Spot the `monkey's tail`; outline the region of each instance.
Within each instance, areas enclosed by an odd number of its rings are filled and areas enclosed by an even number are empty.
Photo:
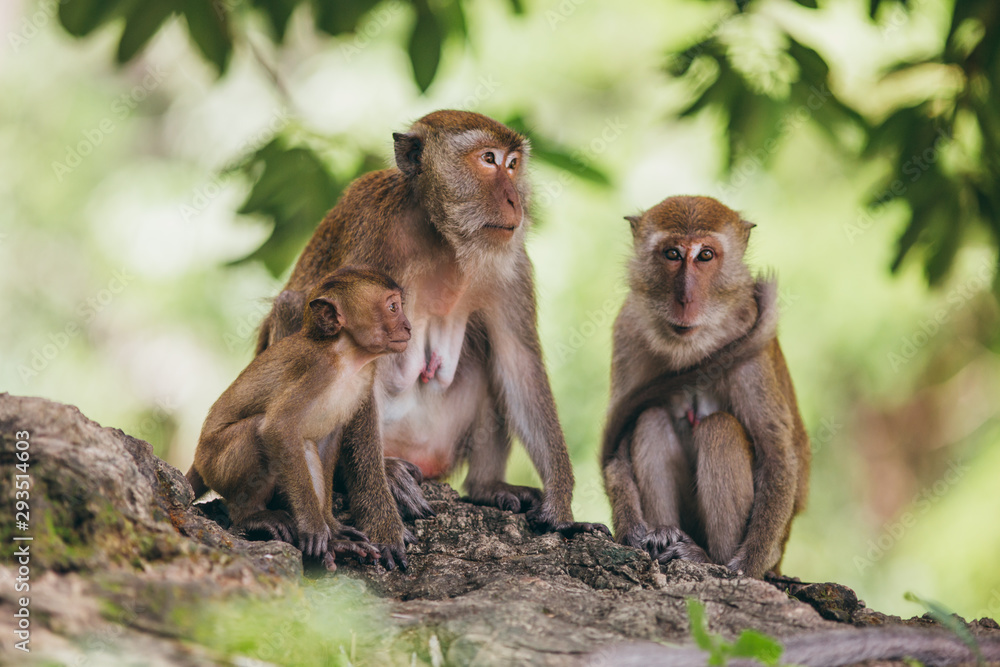
[[[186,474],[187,479],[194,491],[194,499],[196,500],[206,493],[210,490],[200,474],[195,468],[193,464]]]
[[[931,630],[902,627],[895,628],[881,627],[877,628],[836,630],[804,634],[787,639],[780,660],[782,664],[806,665],[810,667],[838,667],[871,660],[898,660],[911,659],[927,665],[940,666],[975,663],[979,657],[954,634],[943,630]],[[613,646],[592,655],[587,663],[592,667],[607,665],[618,667],[656,667],[660,665],[674,667],[702,667],[707,664],[709,654],[699,649],[689,648],[673,649],[657,644],[644,642]],[[1000,661],[1000,638],[980,638],[978,647],[983,660],[989,663]],[[733,667],[749,667],[759,665],[754,659],[731,659],[726,663]]]

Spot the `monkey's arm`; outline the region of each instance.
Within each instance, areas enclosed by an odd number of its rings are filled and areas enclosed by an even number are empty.
[[[364,531],[379,550],[381,562],[386,569],[394,569],[397,564],[404,570],[407,566],[404,538],[404,528],[394,499],[389,490],[386,473],[376,399],[370,392],[356,413],[344,427],[341,446],[340,461],[349,498],[351,512],[357,525]]]
[[[574,523],[571,505],[574,480],[568,451],[558,417],[546,370],[542,361],[541,348],[537,333],[535,304],[530,276],[517,282],[527,288],[511,296],[513,302],[508,307],[491,309],[486,323],[491,352],[490,371],[508,422],[524,444],[543,482],[543,497],[541,505],[531,510],[528,518],[540,529],[557,531],[567,535],[579,532],[610,532],[603,524]]]
[[[728,565],[732,570],[741,570],[747,575],[759,578],[780,561],[785,532],[792,517],[797,486],[797,462],[793,444],[792,414],[786,399],[779,389],[770,355],[766,353],[734,371],[731,380],[733,409],[736,417],[746,429],[754,448],[754,490],[753,503],[745,538]]]

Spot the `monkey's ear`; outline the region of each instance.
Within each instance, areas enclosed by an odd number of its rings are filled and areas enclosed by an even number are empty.
[[[423,145],[420,137],[413,133],[393,133],[395,157],[397,167],[405,176],[410,177],[414,176],[420,172],[421,166],[421,160]]]
[[[325,297],[321,297],[312,300],[309,304],[314,325],[319,332],[326,336],[333,336],[340,332],[344,324],[344,319],[338,304],[332,299]]]
[[[744,236],[749,239],[750,231],[757,226],[756,224],[746,220],[741,220],[744,228]]]
[[[630,227],[633,234],[636,232],[639,223],[641,219],[641,216],[633,215],[628,215],[623,217],[630,223]]]

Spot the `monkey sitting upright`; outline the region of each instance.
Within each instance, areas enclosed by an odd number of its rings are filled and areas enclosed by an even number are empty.
[[[605,485],[612,505],[615,538],[620,542],[646,550],[661,563],[676,557],[718,563],[756,578],[778,570],[794,515],[803,509],[807,496],[810,449],[777,335],[774,282],[753,279],[743,260],[752,224],[716,200],[705,197],[671,197],[637,217],[629,217],[635,252],[630,264],[630,292],[615,323],[611,399],[602,452]]]
[[[305,555],[320,557],[333,570],[336,554],[352,554],[361,558],[379,558],[388,569],[405,564],[404,528],[387,484],[379,437],[351,438],[351,433],[378,431],[379,425],[373,391],[375,359],[388,353],[405,351],[411,327],[403,311],[401,288],[386,274],[366,268],[344,267],[327,276],[309,293],[301,330],[280,340],[254,359],[211,408],[202,430],[193,465],[187,476],[198,497],[210,488],[223,495],[236,531],[268,533],[272,538],[297,544]],[[347,487],[353,517],[363,532],[342,525],[332,514],[332,480],[339,464]]]

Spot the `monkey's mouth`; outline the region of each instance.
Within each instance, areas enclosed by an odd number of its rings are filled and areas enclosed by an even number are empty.
[[[401,352],[406,350],[407,344],[409,340],[409,335],[406,339],[401,339],[389,340],[387,347],[390,351],[397,352]]]
[[[511,226],[507,226],[496,224],[487,224],[482,227],[485,229],[490,230],[495,232],[499,232],[507,234],[512,234],[517,229],[517,225]]]
[[[673,332],[679,336],[684,337],[692,333],[692,332],[698,327],[694,325],[690,326],[674,325],[670,325]]]

